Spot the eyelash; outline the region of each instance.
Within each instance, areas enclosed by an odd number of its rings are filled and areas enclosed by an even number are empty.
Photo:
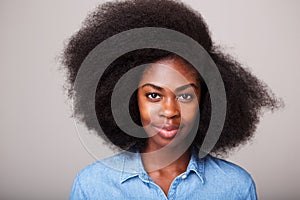
[[[193,100],[193,97],[195,97],[191,94],[185,93],[178,96],[183,96],[184,95],[189,97],[185,98],[184,97],[184,101],[189,101]],[[178,100],[180,97],[177,97]]]
[[[148,93],[147,92],[146,97],[152,100],[156,100],[161,99],[161,95],[157,93]],[[151,95],[156,95],[158,97],[160,98],[151,97]]]
[[[188,102],[193,100],[194,98],[194,96],[192,94],[184,93],[182,94],[180,94],[177,98],[176,96],[177,100],[178,100],[182,102]],[[156,101],[160,100],[162,98],[160,94],[154,92],[152,93],[146,93],[145,97],[146,96],[149,99]],[[180,98],[181,97],[184,96],[188,96],[183,99],[181,101]],[[151,96],[154,95],[155,95],[155,97]],[[159,98],[156,98],[157,97]]]

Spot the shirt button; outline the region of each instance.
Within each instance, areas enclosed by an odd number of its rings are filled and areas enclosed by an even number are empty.
[[[185,175],[184,173],[181,177],[182,179],[186,179],[187,177],[186,173]]]

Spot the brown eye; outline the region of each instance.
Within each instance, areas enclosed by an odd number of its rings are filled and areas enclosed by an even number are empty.
[[[161,98],[159,94],[155,93],[150,93],[146,94],[146,98],[147,96],[148,98],[153,100],[157,100]]]
[[[183,102],[188,102],[193,100],[194,96],[190,94],[185,93],[180,95],[176,98],[180,101]]]

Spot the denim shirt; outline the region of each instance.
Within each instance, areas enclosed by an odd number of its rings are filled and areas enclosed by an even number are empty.
[[[158,185],[154,183],[150,176],[145,172],[141,159],[141,155],[137,152],[131,156],[126,153],[121,153],[110,158],[95,162],[84,169],[78,174],[74,181],[69,200],[100,200],[104,199],[111,200],[133,200],[138,199],[161,200],[185,199],[200,200],[257,200],[256,191],[254,182],[250,175],[242,168],[234,164],[207,154],[206,158],[199,159],[197,154],[193,153],[190,160],[186,171],[175,178],[172,183],[166,196],[163,191]]]

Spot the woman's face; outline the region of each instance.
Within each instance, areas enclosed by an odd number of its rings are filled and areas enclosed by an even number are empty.
[[[138,103],[142,125],[149,137],[148,140],[148,146],[150,145],[156,148],[160,148],[170,143],[176,135],[185,137],[191,130],[197,115],[200,96],[200,84],[198,80],[196,70],[187,64],[182,60],[178,58],[171,58],[162,60],[150,65],[144,72],[140,81],[138,91]]]

